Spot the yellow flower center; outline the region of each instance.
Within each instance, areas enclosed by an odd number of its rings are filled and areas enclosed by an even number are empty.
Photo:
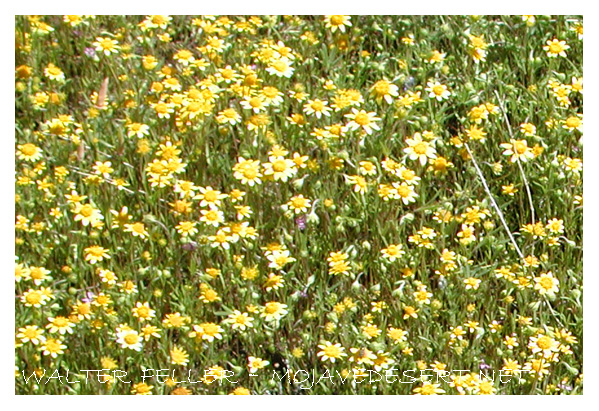
[[[486,47],[486,44],[484,40],[480,37],[472,37],[470,40],[471,44],[474,48],[481,49]]]
[[[294,198],[291,202],[293,207],[299,209],[306,207],[306,204],[307,202],[305,198]]]
[[[189,230],[193,229],[193,223],[191,222],[184,222],[182,223],[181,224],[181,230],[184,231],[191,231]]]
[[[344,24],[344,17],[341,15],[332,15],[330,19],[331,25],[335,26],[339,26]]]
[[[483,394],[488,394],[492,393],[493,389],[493,385],[488,381],[484,381],[479,384],[479,391]]]
[[[96,302],[101,305],[106,305],[109,301],[109,300],[108,296],[102,295],[101,295],[96,298]]]
[[[268,314],[273,314],[277,312],[278,310],[278,304],[274,303],[267,303],[265,306],[265,312]]]
[[[536,372],[537,372],[541,371],[544,367],[544,362],[541,360],[533,360],[531,363],[531,368]]]
[[[239,315],[235,317],[235,323],[238,324],[244,325],[248,323],[247,319],[249,319],[245,316],[243,315]]]
[[[524,141],[517,141],[513,144],[515,152],[520,155],[524,154],[527,151],[528,147],[526,142]]]
[[[199,102],[192,102],[188,104],[187,109],[188,112],[192,112],[195,113],[200,111],[202,106],[201,105]]]
[[[544,289],[548,290],[553,288],[553,280],[549,277],[543,277],[539,282],[539,283]]]
[[[47,340],[45,345],[46,349],[47,350],[51,352],[59,352],[60,350],[60,346],[55,339],[51,339]]]
[[[79,214],[86,218],[91,216],[93,213],[93,207],[90,205],[85,205],[80,209]]]
[[[254,97],[249,100],[250,107],[251,106],[254,108],[260,107],[262,106],[262,102],[258,97]]]
[[[25,144],[21,147],[21,151],[24,155],[29,157],[34,155],[36,153],[37,149],[37,148],[34,144],[28,143],[26,144]]]
[[[258,171],[254,168],[248,168],[244,170],[243,174],[246,179],[252,180],[256,178],[258,173]]]
[[[132,345],[136,344],[139,340],[139,336],[133,333],[129,333],[124,337],[124,341],[129,345]]]
[[[171,96],[170,100],[173,104],[177,104],[178,105],[182,104],[183,100],[183,96],[181,95],[175,95]]]
[[[434,395],[435,393],[435,389],[434,385],[430,384],[426,384],[428,385],[424,385],[421,389],[420,394],[425,395]]]
[[[86,315],[90,313],[91,309],[89,303],[85,303],[83,304],[82,304],[77,307],[77,311],[79,314]]]
[[[276,71],[281,72],[285,72],[287,69],[287,64],[284,62],[279,60],[273,64],[273,67]]]
[[[424,142],[420,142],[413,146],[413,148],[414,152],[420,155],[426,154],[427,148],[428,148],[428,144]]]
[[[30,271],[30,277],[35,280],[35,279],[39,279],[43,278],[43,274],[44,275],[41,269],[37,268],[32,268]]]
[[[46,69],[48,74],[52,76],[59,76],[63,73],[62,72],[58,67],[49,67]]]
[[[537,341],[537,346],[543,350],[549,349],[551,347],[552,343],[551,338],[547,336],[542,336],[544,337],[540,337]]]
[[[227,109],[223,111],[223,115],[228,118],[236,118],[236,114],[237,114],[235,110],[231,109]]]
[[[215,242],[221,243],[225,243],[227,240],[226,234],[224,232],[220,231],[215,235]]]
[[[436,85],[434,86],[433,86],[432,90],[435,95],[440,96],[443,94],[445,90],[443,86],[441,85]]]
[[[329,346],[328,346],[323,350],[324,352],[328,357],[335,358],[339,357],[341,353],[340,347],[337,347],[333,345]]]
[[[324,105],[322,101],[318,100],[312,102],[311,107],[314,111],[321,111],[324,107]]]
[[[287,257],[283,256],[278,256],[274,261],[277,265],[282,267],[283,266],[287,263]]]
[[[143,223],[136,223],[131,226],[131,229],[137,233],[142,234],[146,233],[146,229]]]
[[[215,221],[218,220],[218,213],[214,210],[209,210],[205,215],[206,219],[211,221]]]
[[[215,290],[209,289],[204,292],[204,297],[206,300],[211,302],[216,300],[218,299],[218,295]]]
[[[390,92],[390,83],[386,81],[380,81],[375,84],[374,89],[376,95],[381,96],[385,96],[389,94]]]
[[[209,323],[207,324],[203,324],[202,328],[203,328],[205,334],[212,336],[218,334],[218,326],[215,324]]]
[[[444,158],[440,157],[436,159],[434,165],[435,170],[440,171],[442,171],[446,169],[447,167],[447,160]]]
[[[534,131],[534,126],[530,124],[527,124],[523,126],[523,130],[526,134],[527,133],[533,134],[535,130]]]
[[[580,126],[581,122],[580,118],[574,116],[570,116],[566,121],[566,126],[570,128],[577,128]]]
[[[109,39],[105,39],[100,42],[101,47],[105,50],[110,50],[114,47],[114,43]]]
[[[29,304],[35,305],[40,303],[41,301],[42,296],[41,293],[37,292],[31,292],[27,295],[26,300]]]
[[[368,125],[370,123],[370,119],[367,113],[359,113],[357,114],[356,115],[354,121],[358,124],[362,126]]]
[[[183,60],[187,60],[191,58],[192,57],[192,53],[190,51],[186,50],[180,50],[178,54],[178,58]]]
[[[220,40],[216,38],[212,38],[207,41],[208,45],[213,48],[220,48]]]
[[[24,332],[23,334],[28,338],[30,339],[37,338],[38,335],[37,330],[36,330],[32,328],[27,328]]]
[[[387,254],[391,256],[397,256],[399,253],[400,255],[400,250],[397,246],[393,245],[387,248]]]
[[[221,76],[225,79],[229,79],[233,78],[234,74],[234,71],[231,69],[225,69],[221,71]]]
[[[285,171],[287,167],[287,165],[285,161],[283,160],[278,160],[274,162],[273,161],[272,166],[274,171],[279,173]]]
[[[551,53],[558,54],[563,51],[564,51],[564,47],[560,43],[556,41],[557,42],[552,42],[549,46],[549,50]]]
[[[272,87],[265,87],[262,91],[263,94],[268,98],[274,98],[278,95],[278,91],[276,88]]]
[[[403,197],[401,198],[406,198],[410,196],[411,192],[411,190],[408,186],[404,185],[397,187],[397,192],[399,196]]]
[[[67,326],[68,322],[66,318],[62,317],[56,317],[54,321],[54,325],[58,327],[63,327]]]
[[[264,126],[268,124],[269,123],[269,119],[268,116],[264,115],[257,115],[251,117],[250,122],[256,126]]]
[[[166,17],[161,15],[155,15],[153,16],[152,17],[152,23],[156,24],[157,25],[161,25],[167,22]]]
[[[216,201],[218,197],[216,192],[213,190],[209,190],[204,193],[204,199],[209,202],[214,202]]]

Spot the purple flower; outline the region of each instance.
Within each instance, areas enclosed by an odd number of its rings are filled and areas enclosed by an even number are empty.
[[[196,242],[192,241],[191,242],[187,242],[182,244],[182,246],[183,250],[188,251],[193,251],[197,249],[198,245]]]
[[[486,364],[485,360],[483,359],[482,359],[479,365],[479,368],[482,370],[487,370],[493,368],[490,365]]]
[[[87,293],[86,291],[86,296],[80,300],[83,302],[86,303],[91,303],[93,299],[95,296],[93,292],[88,291]]]
[[[306,227],[306,216],[304,215],[299,215],[295,220],[297,226],[300,230],[304,230]]]
[[[91,58],[97,57],[96,56],[96,52],[94,48],[88,47],[89,48],[85,48],[84,53],[86,55]]]
[[[565,391],[572,391],[572,386],[565,384],[561,383],[557,385],[558,388]]]
[[[412,76],[408,77],[404,83],[403,88],[404,91],[406,91],[414,87],[415,83],[415,80]]]

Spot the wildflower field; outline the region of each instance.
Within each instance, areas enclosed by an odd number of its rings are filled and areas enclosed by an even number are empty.
[[[15,393],[28,394],[581,394],[583,383],[582,240],[583,16],[15,16]]]

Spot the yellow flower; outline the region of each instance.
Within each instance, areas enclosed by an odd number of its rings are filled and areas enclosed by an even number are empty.
[[[352,112],[348,114],[344,116],[350,120],[345,126],[350,130],[363,129],[368,135],[372,134],[373,130],[380,130],[380,126],[376,123],[381,119],[377,117],[375,112],[368,112],[364,110],[358,110],[352,107]]]
[[[539,277],[534,277],[535,284],[534,289],[538,291],[542,295],[546,294],[553,295],[559,291],[559,280],[552,275],[554,274],[550,271],[546,273],[542,273]]]
[[[436,159],[436,151],[433,145],[435,141],[429,142],[423,140],[421,134],[417,132],[412,138],[407,138],[406,142],[409,146],[403,150],[408,156],[409,160],[419,160],[420,164],[424,166],[429,159]]]
[[[311,201],[307,198],[300,194],[291,198],[288,203],[284,205],[285,209],[291,209],[295,214],[306,213],[311,206]]]
[[[510,139],[510,143],[503,143],[499,145],[505,149],[503,153],[505,155],[511,156],[510,161],[513,162],[520,161],[524,162],[530,159],[534,158],[534,154],[532,150],[528,145],[526,140],[518,140]]]
[[[44,70],[44,72],[45,76],[52,80],[60,82],[64,82],[65,80],[65,76],[62,70],[50,62],[47,67]]]
[[[176,345],[170,350],[171,364],[178,365],[187,365],[189,361],[189,356],[187,352],[183,349]]]
[[[327,340],[323,344],[319,344],[318,347],[322,350],[317,353],[317,355],[323,362],[330,361],[331,363],[335,363],[335,361],[344,357],[348,355],[344,351],[345,349],[339,343],[333,344]]]
[[[133,385],[131,392],[132,394],[137,395],[152,395],[153,386],[149,385],[144,382],[140,383],[138,383]]]
[[[429,93],[429,97],[434,98],[438,101],[442,101],[447,99],[451,96],[451,92],[448,90],[447,86],[440,83],[436,81],[435,82],[429,81],[425,90]]]
[[[261,313],[260,316],[264,318],[266,322],[272,322],[277,321],[288,313],[287,309],[287,305],[272,301],[265,304]]]
[[[196,223],[194,222],[186,221],[182,221],[174,228],[176,228],[178,233],[185,237],[197,234],[198,230],[196,227]]]
[[[120,48],[118,45],[118,41],[112,39],[108,37],[97,37],[93,45],[97,51],[101,52],[105,55],[108,56],[112,54],[116,54]]]
[[[432,383],[433,382],[424,381],[422,385],[422,386],[414,388],[413,391],[416,395],[433,395],[442,394],[446,392],[441,388],[440,389],[440,384]]]
[[[563,128],[568,129],[566,130],[572,131],[577,130],[581,132],[583,131],[583,123],[582,114],[576,114],[578,115],[568,117],[563,123]]]
[[[149,235],[146,229],[144,224],[140,222],[136,222],[138,223],[129,224],[125,224],[124,226],[125,228],[125,232],[129,232],[133,234],[133,236],[142,238],[143,239],[147,239]]]
[[[22,145],[18,145],[16,154],[20,160],[24,160],[30,162],[34,162],[38,160],[42,157],[42,149],[31,143],[27,143]]]
[[[61,340],[56,338],[48,338],[42,343],[41,348],[43,355],[47,356],[51,356],[52,358],[56,358],[60,354],[64,354],[64,349],[67,349],[67,346],[63,344]]]
[[[381,102],[383,99],[389,104],[391,104],[393,100],[393,97],[398,97],[398,93],[399,87],[386,80],[379,80],[371,87],[370,92],[375,98],[377,102]]]
[[[345,15],[327,15],[324,17],[325,25],[326,27],[331,29],[331,32],[335,32],[338,30],[345,34],[346,27],[352,27],[351,20],[351,16]]]
[[[249,356],[248,359],[248,364],[249,372],[252,374],[265,367],[271,363],[258,357]]]
[[[566,57],[566,52],[570,47],[562,40],[555,39],[551,40],[547,40],[546,45],[542,47],[547,53],[547,57]]]
[[[381,254],[382,254],[384,258],[388,259],[392,263],[405,254],[405,252],[403,249],[401,244],[392,244],[388,246],[388,247],[381,250]]]
[[[85,248],[85,260],[93,264],[94,264],[105,259],[111,259],[110,255],[108,254],[108,250],[98,245],[96,245]]]

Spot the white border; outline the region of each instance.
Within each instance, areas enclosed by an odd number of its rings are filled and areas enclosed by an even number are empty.
[[[596,109],[599,87],[593,73],[598,72],[597,57],[597,17],[592,14],[588,4],[559,1],[512,1],[490,2],[470,1],[398,2],[391,6],[387,1],[368,1],[351,4],[340,1],[304,0],[296,2],[263,2],[233,1],[180,3],[151,0],[137,3],[111,0],[91,3],[77,1],[43,2],[37,0],[10,4],[2,15],[3,41],[10,43],[5,48],[12,63],[2,64],[2,96],[12,96],[14,88],[14,15],[19,14],[194,14],[253,14],[330,14],[334,13],[357,14],[583,14],[586,28],[584,62],[587,73],[585,100],[586,112],[592,114],[585,117],[586,145],[584,152],[585,163],[585,179],[586,209],[595,211],[598,205],[596,184],[599,180],[599,162],[593,158],[598,153]],[[1,247],[5,296],[2,301],[8,321],[0,341],[3,355],[0,369],[2,393],[13,398],[17,406],[62,407],[88,408],[96,404],[158,408],[173,406],[173,397],[142,398],[131,396],[102,396],[102,398],[14,396],[14,347],[13,343],[14,321],[14,295],[11,290],[14,255],[14,128],[9,121],[5,121],[0,156],[2,198]],[[586,324],[583,341],[587,342],[585,353],[585,396],[526,396],[494,397],[491,402],[501,408],[518,404],[518,409],[525,408],[561,409],[570,405],[577,407],[589,404],[598,394],[599,383],[597,354],[594,350],[597,333],[595,324],[599,299],[593,294],[597,292],[599,248],[595,233],[599,233],[599,216],[587,211],[584,221],[584,238],[585,252],[584,277],[586,288],[584,307]],[[388,406],[399,408],[414,406],[449,407],[465,405],[464,400],[471,406],[491,406],[489,399],[477,397],[441,396],[426,400],[422,397],[405,396],[399,397],[344,396],[340,397],[307,395],[290,398],[282,396],[264,396],[242,399],[231,396],[203,396],[199,402],[198,396],[180,397],[175,406],[192,406],[206,408],[238,405],[249,410],[292,405],[297,408],[316,405],[320,408],[331,406],[336,409]],[[9,97],[5,97],[2,103],[4,116],[14,112],[14,105]]]

